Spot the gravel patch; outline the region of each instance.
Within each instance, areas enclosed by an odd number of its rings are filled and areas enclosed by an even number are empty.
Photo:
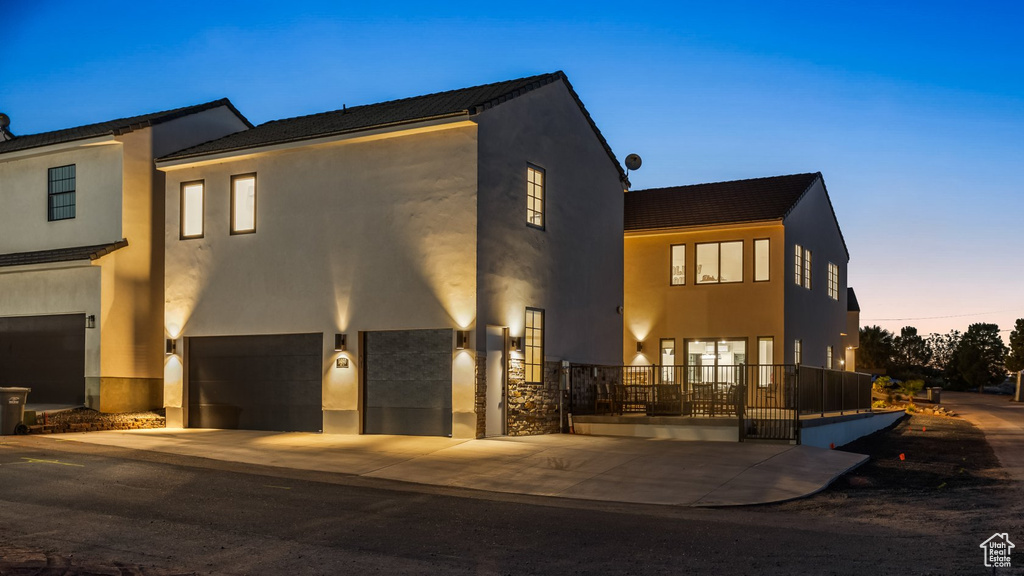
[[[62,433],[108,430],[124,430],[150,428],[164,428],[166,423],[164,410],[123,413],[103,413],[87,408],[76,408],[37,416],[35,425],[31,425],[27,428],[30,434]]]

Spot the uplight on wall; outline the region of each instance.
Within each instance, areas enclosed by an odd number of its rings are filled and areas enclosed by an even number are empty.
[[[339,333],[335,335],[335,341],[334,350],[337,352],[342,352],[347,351],[347,335],[343,333]]]
[[[174,355],[176,352],[176,340],[168,338],[165,345],[165,353],[168,355]]]
[[[466,349],[469,344],[470,334],[470,330],[458,330],[456,333],[456,349],[461,350]]]

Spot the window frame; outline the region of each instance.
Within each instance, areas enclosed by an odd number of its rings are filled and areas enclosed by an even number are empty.
[[[56,222],[73,219],[77,219],[77,166],[75,162],[71,164],[52,167],[48,167],[47,176],[47,222]],[[72,201],[69,205],[65,205],[58,207],[64,211],[70,207],[71,211],[71,216],[55,217],[54,207],[52,203],[54,197],[67,195],[71,195]],[[73,183],[73,189],[55,193],[51,189],[55,182],[65,182],[70,179]],[[73,172],[72,178],[62,178],[58,180],[53,180],[53,175],[54,171],[66,168],[71,168]]]
[[[686,284],[685,278],[686,264],[686,243],[670,245],[669,262],[669,286],[685,286]],[[675,250],[677,247],[682,248],[683,256],[683,273],[678,277],[682,278],[680,282],[675,282],[674,268],[675,262]]]
[[[804,277],[802,286],[808,290],[812,290],[812,251],[805,248],[803,257],[804,265]]]
[[[526,224],[530,227],[541,230],[546,230],[546,196],[547,178],[545,169],[535,164],[527,162],[527,169],[526,190],[527,194],[527,217]],[[530,170],[536,171],[542,175],[542,181],[539,186],[540,192],[540,208],[539,212],[541,224],[536,224],[531,221],[531,212],[535,212],[531,206],[531,200],[537,197],[533,193],[538,185],[530,181]]]
[[[798,243],[794,245],[795,249],[794,260],[794,266],[795,264],[794,273],[795,273],[794,280],[797,286],[803,286],[803,256],[804,248]]]
[[[833,370],[834,368],[834,347],[830,345],[826,347],[826,369]]]
[[[179,187],[180,191],[179,222],[179,240],[201,239],[205,237],[205,214],[206,194],[205,179],[181,182]],[[185,219],[186,215],[185,204],[185,187],[197,184],[201,185],[202,189],[201,216],[201,232],[196,235],[185,235]]]
[[[543,384],[544,376],[544,350],[546,342],[545,331],[545,309],[530,307],[526,307],[524,326],[524,340],[523,344],[524,360],[524,382],[530,384]],[[529,333],[531,329],[535,331],[534,338],[538,333],[540,337],[540,345],[530,345]],[[540,318],[540,326],[531,325],[531,313]],[[539,379],[534,380],[530,377],[536,375]],[[531,367],[537,373],[531,375]],[[539,361],[535,358],[539,350]]]
[[[745,275],[744,266],[744,253],[745,241],[741,239],[739,240],[734,240],[694,243],[695,248],[694,253],[695,263],[694,267],[695,277],[694,285],[731,284],[744,282]],[[703,245],[718,245],[717,256],[718,269],[716,282],[711,281],[701,282],[697,276],[699,265],[699,247]],[[739,280],[722,281],[722,244],[733,244],[735,243],[740,244],[740,254],[741,260],[739,269],[740,271],[740,276]]]
[[[756,283],[759,282],[770,282],[771,278],[771,243],[770,238],[756,238],[752,240],[753,258],[753,274],[752,281]],[[758,280],[758,273],[759,269],[758,264],[758,258],[757,247],[759,242],[766,242],[768,247],[766,254],[766,260],[764,267],[765,278],[762,280]]]
[[[258,200],[258,195],[257,172],[252,172],[243,174],[231,175],[230,180],[230,196],[229,200],[230,206],[230,218],[229,225],[230,235],[235,235],[254,234],[257,230]],[[236,181],[248,178],[252,178],[253,184],[253,222],[251,230],[236,230],[236,202],[235,185]],[[204,190],[204,203],[205,201],[205,188]]]
[[[794,339],[794,364],[798,365],[802,364],[802,339]]]
[[[837,265],[831,262],[828,262],[828,280],[827,289],[828,295],[832,300],[837,301],[839,300],[839,269]]]

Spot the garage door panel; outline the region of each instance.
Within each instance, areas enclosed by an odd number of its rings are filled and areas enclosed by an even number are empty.
[[[451,403],[452,359],[452,329],[438,329],[434,330],[420,330],[372,332],[366,334],[364,344],[365,378],[365,409],[364,432],[369,433],[450,436],[451,432],[452,407]]]
[[[28,399],[30,403],[85,404],[85,314],[62,315],[0,318],[0,386],[22,386],[31,388]]]
[[[366,433],[371,434],[417,435],[424,436],[451,436],[451,411],[426,409],[424,408],[368,407],[366,414],[368,426]],[[370,421],[374,423],[375,430],[368,429]]]

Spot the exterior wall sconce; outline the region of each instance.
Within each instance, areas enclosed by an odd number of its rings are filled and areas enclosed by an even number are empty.
[[[456,333],[456,349],[461,350],[466,349],[469,344],[470,334],[470,330],[458,330]]]
[[[86,318],[86,328],[89,329],[95,329],[95,315],[88,315]]]
[[[509,339],[510,345],[510,351],[519,351],[522,346],[522,337],[512,337]]]
[[[335,335],[335,339],[334,350],[337,352],[342,352],[347,351],[347,334],[340,333]]]
[[[176,352],[176,339],[166,338],[166,344],[165,351],[167,355],[174,355]]]
[[[641,341],[637,341],[636,344],[636,352],[638,353],[642,353],[643,351],[643,342]]]

